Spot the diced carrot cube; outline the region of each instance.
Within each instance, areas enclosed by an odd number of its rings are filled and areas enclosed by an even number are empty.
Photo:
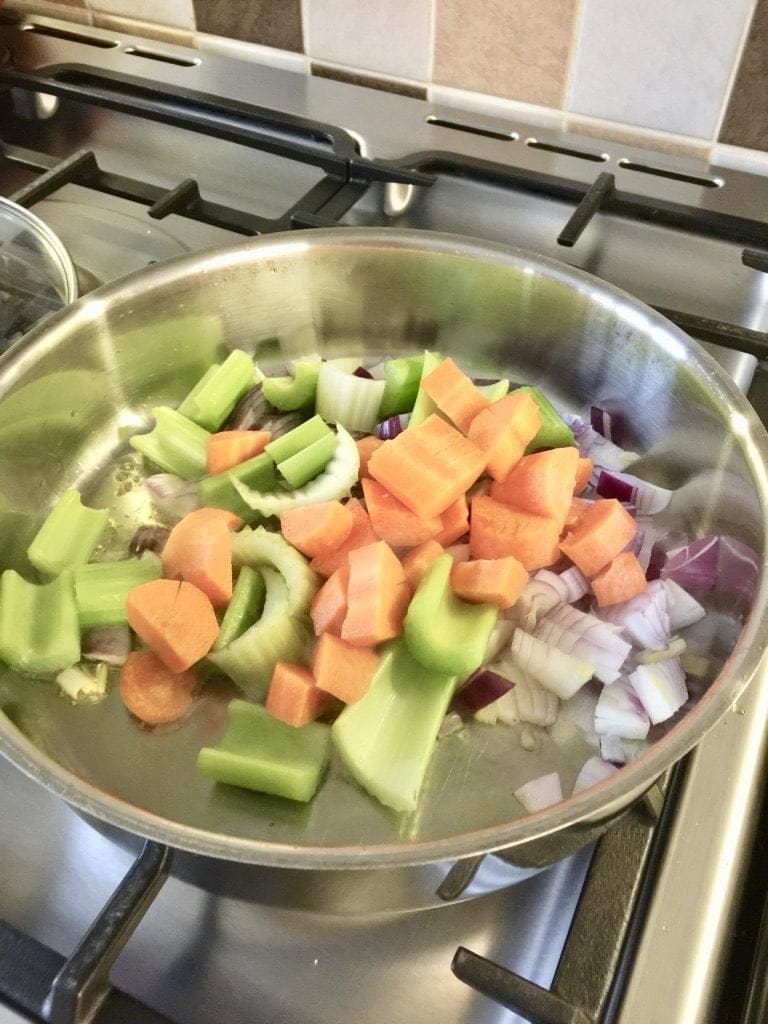
[[[581,515],[573,530],[560,542],[560,549],[582,572],[587,578],[592,578],[604,568],[624,549],[636,533],[636,522],[616,499],[598,499]]]
[[[377,670],[379,661],[378,655],[370,649],[355,646],[328,633],[324,633],[319,639],[314,647],[312,659],[312,674],[318,688],[336,697],[345,703],[352,703],[359,699],[366,693]]]
[[[519,598],[529,579],[529,573],[513,555],[502,558],[492,559],[480,559],[455,563],[451,570],[450,578],[451,588],[458,597],[468,602],[493,604],[502,609],[510,608]]]
[[[471,380],[456,364],[451,357],[445,357],[421,382],[421,387],[435,403],[438,409],[446,415],[459,430],[465,432],[478,412],[490,404],[488,400],[478,389]]]
[[[560,555],[558,544],[561,526],[557,520],[512,508],[487,496],[479,495],[472,501],[470,520],[470,558],[475,559],[501,558],[511,555],[518,559],[529,572],[552,565],[558,560]]]
[[[603,607],[627,601],[644,592],[647,587],[647,581],[643,569],[635,555],[629,552],[622,552],[617,556],[591,580],[591,585],[599,606]]]
[[[317,687],[313,676],[308,669],[292,663],[279,661],[275,665],[265,704],[266,710],[274,717],[292,726],[299,727],[313,721],[325,712],[330,702],[329,694]]]
[[[349,580],[349,565],[347,560],[328,577],[313,598],[310,608],[310,614],[313,624],[315,635],[319,636],[326,631],[340,637],[343,622],[348,609],[347,591]]]
[[[412,591],[414,592],[424,574],[434,561],[444,553],[443,547],[435,540],[429,540],[410,551],[401,559],[401,564]]]
[[[342,624],[341,638],[352,645],[364,647],[371,647],[402,634],[404,617],[411,597],[411,590],[401,564],[385,541],[378,542],[349,552],[349,580],[347,590],[347,613]]]

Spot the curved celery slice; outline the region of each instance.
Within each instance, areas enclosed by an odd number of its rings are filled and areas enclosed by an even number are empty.
[[[262,384],[263,393],[266,399],[277,409],[283,411],[292,411],[311,407],[314,403],[318,376],[320,368],[320,363],[315,361],[297,361],[294,366],[294,375],[290,377],[266,377]]]
[[[262,612],[265,598],[265,585],[261,573],[255,568],[244,564],[240,570],[234,586],[232,595],[221,622],[219,634],[214,645],[214,649],[221,649],[243,634],[248,627],[255,622]]]
[[[105,528],[108,516],[107,509],[94,509],[83,506],[79,492],[75,490],[69,490],[62,495],[46,518],[26,552],[30,563],[43,574],[52,577],[57,576],[64,568],[82,565],[90,558]]]
[[[162,566],[160,558],[152,552],[147,552],[141,557],[121,561],[95,562],[80,566],[74,572],[75,599],[80,626],[83,630],[101,626],[127,624],[126,599],[131,590],[140,585],[162,577]]]
[[[232,484],[247,505],[265,516],[278,515],[287,509],[342,498],[349,495],[353,486],[357,482],[359,471],[359,454],[355,441],[342,426],[338,424],[336,449],[324,472],[299,489],[283,493],[266,493],[251,489],[231,475]]]
[[[229,703],[227,727],[217,747],[203,747],[198,756],[198,768],[205,775],[221,782],[304,802],[310,801],[319,785],[330,754],[330,726],[315,722],[299,727],[290,726],[273,717],[262,707],[237,699]]]
[[[381,420],[397,414],[411,412],[418,392],[423,370],[424,354],[416,356],[408,356],[387,360],[384,364],[385,386],[378,415]]]
[[[238,400],[252,387],[261,380],[262,376],[250,357],[243,350],[233,350],[222,364],[208,371],[182,402],[177,411],[204,429],[211,431],[218,429],[232,411]]]
[[[288,587],[281,573],[265,566],[261,570],[266,588],[264,609],[260,618],[239,637],[220,650],[209,653],[208,660],[236,682],[250,699],[260,701],[265,698],[276,661],[300,661],[303,657],[309,630],[295,617],[290,608]]]
[[[348,769],[361,786],[383,804],[397,811],[409,811],[415,808],[440,727],[455,688],[456,676],[426,670],[410,653],[403,641],[395,641],[388,647],[366,694],[358,701],[345,707],[332,727],[332,740]]]
[[[349,430],[369,433],[373,431],[378,420],[381,403],[385,388],[385,381],[356,376],[326,362],[322,364],[318,376],[316,394],[316,411],[324,420],[341,424]]]
[[[287,587],[287,601],[289,612],[293,614],[308,613],[311,601],[319,586],[319,577],[309,566],[306,558],[288,543],[281,534],[259,527],[254,530],[242,531],[231,535],[233,565],[237,567],[244,566],[258,567],[267,566],[276,569],[282,577]]]
[[[14,668],[26,673],[42,673],[57,672],[78,663],[80,659],[80,635],[71,570],[65,570],[50,583],[38,585],[28,582],[13,570],[8,569],[0,576],[0,658]]]

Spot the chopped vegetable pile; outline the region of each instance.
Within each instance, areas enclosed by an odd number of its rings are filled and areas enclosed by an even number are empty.
[[[537,730],[551,729],[571,709],[595,748],[576,779],[574,792],[601,783],[644,750],[654,727],[686,712],[689,674],[707,675],[706,657],[689,650],[685,632],[705,615],[704,596],[720,590],[746,606],[754,595],[759,559],[736,537],[673,535],[653,525],[674,493],[625,472],[638,456],[613,442],[609,414],[594,407],[587,418],[560,415],[538,388],[500,381],[480,387],[450,358],[431,352],[352,369],[333,361],[299,360],[285,377],[264,377],[246,353],[237,350],[208,371],[179,406],[154,408],[152,429],[129,440],[144,461],[157,520],[140,524],[124,560],[94,561],[109,510],[88,508],[74,489],[62,495],[27,550],[34,580],[7,569],[0,578],[0,658],[29,675],[54,674],[63,692],[74,701],[102,699],[111,674],[119,672],[119,694],[129,714],[151,728],[182,721],[209,679],[222,674],[240,687],[218,745],[200,750],[198,768],[215,781],[307,802],[322,784],[333,748],[358,785],[395,812],[414,810],[437,741],[473,723],[508,728],[524,759]],[[531,779],[514,794],[532,812],[564,799],[557,772]]]

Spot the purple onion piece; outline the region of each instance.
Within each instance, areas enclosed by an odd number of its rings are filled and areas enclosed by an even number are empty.
[[[268,429],[263,426],[264,421],[270,416],[274,414],[273,408],[264,396],[262,390],[262,385],[259,383],[251,389],[238,401],[230,415],[220,429],[225,430]]]
[[[130,630],[127,625],[114,625],[93,628],[84,633],[82,651],[84,659],[119,666],[125,662],[130,652],[132,640]]]
[[[654,514],[666,508],[672,498],[672,491],[655,485],[629,474],[612,471],[601,470],[598,475],[595,487],[598,494],[605,498],[614,498],[624,503],[632,505],[641,513]]]
[[[609,441],[613,441],[612,432],[612,417],[608,412],[597,406],[592,406],[590,410],[590,419],[591,427]]]
[[[137,556],[146,551],[151,551],[157,554],[161,554],[170,533],[168,528],[152,525],[144,525],[139,527],[128,545],[128,551],[130,555]]]
[[[197,483],[186,481],[171,474],[155,474],[144,479],[144,485],[149,493],[154,504],[165,516],[178,520],[190,512],[199,507],[199,495]]]
[[[659,573],[660,579],[671,578],[682,587],[708,591],[714,588],[717,575],[719,538],[713,535],[691,541],[682,547],[669,551]]]
[[[366,368],[362,366],[358,366],[353,372],[353,376],[365,379],[374,379],[373,374]]]
[[[375,433],[378,438],[382,440],[391,440],[398,436],[408,425],[410,418],[410,414],[400,414],[391,416],[377,425]]]
[[[452,701],[451,710],[463,716],[468,717],[497,700],[510,690],[515,685],[512,681],[489,669],[480,668],[474,672],[456,693]]]
[[[747,545],[733,537],[722,535],[719,538],[715,591],[732,595],[750,603],[754,600],[757,587],[757,578],[760,565],[760,560],[756,552]]]

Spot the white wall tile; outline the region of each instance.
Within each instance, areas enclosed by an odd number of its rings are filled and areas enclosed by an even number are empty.
[[[571,112],[707,139],[714,138],[726,90],[756,0],[584,0],[577,47],[572,71],[568,107]]]
[[[312,59],[319,62],[326,61],[422,82],[428,80],[431,66],[432,32],[432,0],[368,0],[364,3],[355,3],[348,0],[304,0],[305,50]]]
[[[92,10],[116,15],[129,16],[136,19],[159,23],[185,29],[195,30],[195,21],[193,0],[129,0],[85,0]]]

